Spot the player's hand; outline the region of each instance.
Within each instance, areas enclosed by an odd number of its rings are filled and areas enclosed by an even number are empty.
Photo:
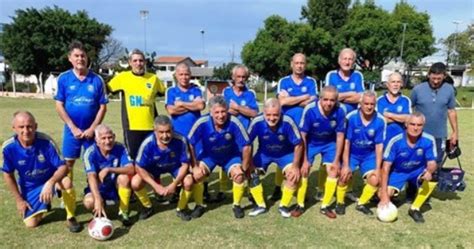
[[[93,211],[94,217],[107,217],[105,211],[103,204],[103,202],[102,198],[99,199],[94,201],[94,207]]]
[[[162,186],[157,184],[154,188],[154,190],[158,195],[165,196],[167,195],[167,189]]]
[[[176,100],[174,103],[175,106],[178,107],[183,107],[184,106],[184,102],[179,100]]]
[[[231,115],[236,116],[240,113],[234,109],[230,108],[229,107],[228,111]]]
[[[167,196],[172,195],[176,192],[176,188],[177,188],[176,184],[170,183],[172,184],[169,184],[166,188],[166,194]]]
[[[52,201],[53,195],[53,189],[54,185],[49,182],[51,181],[47,181],[44,185],[40,194],[40,201],[44,203],[49,203]]]
[[[379,207],[377,208],[380,208],[388,206],[388,205],[390,202],[390,198],[389,198],[385,196],[381,196],[380,200],[377,206]]]
[[[447,148],[450,150],[448,151],[452,151],[455,146],[456,146],[458,141],[458,137],[457,133],[453,132],[451,135],[449,140],[450,142],[449,146],[451,147]]]
[[[22,199],[20,199],[16,201],[16,203],[17,209],[20,216],[21,217],[23,218],[26,211],[28,210],[32,210],[32,209],[29,203]]]
[[[83,132],[83,136],[81,137],[88,139],[92,139],[94,136],[94,129],[91,127],[87,129]]]
[[[103,183],[109,172],[109,168],[107,167],[105,168],[100,171],[98,177],[99,175],[99,179],[101,183]]]
[[[432,178],[432,173],[428,171],[425,171],[421,178],[422,179],[428,181],[430,181]]]
[[[346,183],[348,182],[350,178],[352,173],[349,167],[347,166],[343,166],[341,170],[340,177],[341,182]]]
[[[75,127],[70,128],[71,131],[74,137],[74,138],[79,139],[83,138],[83,131],[77,127],[73,126]]]
[[[285,97],[289,96],[288,92],[286,90],[282,90],[277,94],[284,97]]]
[[[303,162],[302,166],[300,170],[302,176],[307,176],[309,175],[310,167],[309,162]]]
[[[289,174],[292,179],[288,179],[291,181],[295,182],[299,182],[301,176],[299,168],[295,166],[291,166],[289,169],[291,172],[291,174]]]

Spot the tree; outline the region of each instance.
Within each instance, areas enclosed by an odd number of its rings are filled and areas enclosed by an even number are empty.
[[[112,30],[109,25],[99,23],[97,20],[89,18],[88,14],[84,11],[80,11],[74,14],[54,6],[54,8],[47,7],[43,9],[39,10],[32,8],[28,8],[24,10],[16,10],[14,18],[12,17],[13,23],[4,25],[4,32],[0,39],[0,47],[3,52],[5,57],[10,63],[12,70],[18,73],[25,74],[34,74],[38,76],[42,73],[44,78],[52,71],[63,71],[71,67],[67,59],[68,46],[71,41],[78,40],[82,42],[87,50],[90,62],[95,63],[100,52]]]
[[[446,39],[442,39],[441,41],[447,50],[448,59],[447,63],[453,62],[456,64],[465,64],[474,62],[474,24],[470,24],[465,31],[457,33],[453,33],[449,35]]]
[[[302,7],[301,13],[302,19],[306,19],[309,24],[314,28],[321,28],[329,32],[334,35],[338,30],[341,27],[345,24],[348,13],[349,6],[351,1],[349,0],[308,0],[307,5]]]
[[[109,36],[110,37],[107,37],[106,41],[103,47],[100,51],[99,55],[94,66],[96,70],[97,69],[100,68],[103,64],[108,63],[114,63],[116,62],[123,57],[125,53],[125,49],[122,45],[122,43],[114,38]]]
[[[231,71],[234,66],[238,64],[238,63],[231,62],[226,64],[227,63],[222,64],[222,66],[215,69],[214,70],[213,77],[214,79],[225,80],[230,80],[232,75]]]

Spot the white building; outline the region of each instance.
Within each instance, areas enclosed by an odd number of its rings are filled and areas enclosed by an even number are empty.
[[[204,60],[199,60],[193,61],[190,57],[178,56],[163,56],[156,59],[155,58],[154,65],[157,69],[156,73],[159,79],[164,82],[168,86],[172,86],[175,82],[174,75],[177,64],[181,63],[185,63],[190,67],[191,71],[192,81],[197,83],[197,84],[201,83],[204,79],[212,77],[213,73],[213,68],[208,67],[208,62]]]

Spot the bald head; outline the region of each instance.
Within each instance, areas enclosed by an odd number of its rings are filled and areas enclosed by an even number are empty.
[[[33,123],[36,124],[36,121],[34,116],[30,112],[26,111],[18,111],[13,114],[12,125],[13,127],[15,123],[16,122],[21,119],[29,120]]]
[[[22,146],[27,147],[32,145],[34,141],[37,128],[37,124],[34,117],[30,112],[24,111],[20,111],[13,114],[12,128],[16,134],[18,140]]]

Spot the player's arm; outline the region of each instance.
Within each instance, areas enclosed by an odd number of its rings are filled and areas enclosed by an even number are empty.
[[[452,109],[448,109],[448,118],[451,128],[452,132],[450,138],[450,143],[452,147],[457,144],[458,138],[458,129],[457,114],[456,110],[454,108]]]
[[[427,181],[431,181],[434,174],[437,168],[437,164],[435,160],[431,160],[427,162],[427,167],[421,178]]]
[[[173,104],[175,105],[166,105],[166,109],[169,115],[179,115],[188,112],[188,111],[184,106],[180,105],[177,103]],[[182,103],[184,102],[179,101]]]
[[[162,185],[158,184],[155,180],[147,170],[137,165],[136,170],[139,175],[145,182],[151,186],[156,193],[160,195],[164,195],[165,193],[165,189]]]
[[[231,101],[230,108],[236,112],[237,113],[239,113],[247,117],[252,118],[256,116],[257,116],[258,112],[257,111],[246,106],[239,105],[232,100]]]
[[[383,143],[380,143],[375,145],[376,161],[376,176],[379,177],[381,176],[379,174],[382,166],[383,152]]]
[[[361,93],[358,93],[354,91],[350,91],[350,92],[339,93],[339,95],[338,100],[345,103],[349,103],[353,104],[361,102],[360,101],[361,95],[362,97]]]
[[[106,217],[105,208],[104,210],[103,200],[100,194],[99,189],[99,181],[98,176],[96,173],[90,172],[88,173],[87,174],[87,179],[91,193],[93,197],[94,201],[94,206],[93,213],[95,217],[102,217],[102,216]]]
[[[166,194],[164,195],[171,195],[175,193],[176,191],[177,186],[181,183],[182,183],[186,175],[188,174],[189,170],[189,164],[187,163],[182,163],[177,176],[166,188]]]
[[[390,197],[388,191],[388,182],[390,170],[392,163],[393,162],[388,161],[384,161],[382,166],[381,168],[381,172],[380,191],[380,199],[379,206],[383,206],[387,205],[390,201]]]
[[[9,189],[13,196],[15,200],[17,208],[19,215],[23,218],[24,214],[28,209],[30,210],[32,209],[28,202],[24,200],[20,193],[15,177],[14,173],[10,173],[4,172],[3,177],[4,175],[4,180],[7,187]]]
[[[293,163],[291,167],[289,168],[293,170],[293,174],[289,174],[291,175],[297,179],[293,179],[295,182],[299,182],[300,174],[300,170],[302,158],[303,154],[307,154],[305,153],[304,152],[304,147],[303,142],[302,140],[299,144],[295,145],[294,150],[294,154]],[[292,180],[291,179],[287,179],[290,180]]]
[[[341,171],[341,177],[343,182],[347,182],[348,178],[350,177],[351,171],[349,167],[349,163],[350,151],[351,144],[349,139],[345,139],[344,146],[343,154],[342,157],[343,161],[343,165]]]
[[[345,136],[344,132],[337,132],[336,137],[336,152],[334,160],[332,164],[333,165],[337,167],[339,170],[339,166],[341,159],[341,157],[343,153],[344,144],[345,140]]]
[[[61,119],[69,128],[76,139],[79,139],[83,137],[83,131],[78,128],[74,123],[70,117],[67,113],[65,109],[64,104],[62,101],[56,101],[55,107],[58,114]]]
[[[55,184],[59,182],[65,177],[68,172],[67,166],[63,165],[61,165],[54,173],[52,177],[46,181],[42,189],[40,196],[40,201],[44,203],[50,203],[52,200],[54,193],[54,188]]]
[[[384,112],[383,115],[387,123],[396,122],[401,123],[405,123],[405,122],[409,116],[409,114],[397,114],[390,112]]]
[[[107,110],[106,104],[101,104],[99,108],[98,112],[93,122],[89,128],[84,131],[84,137],[90,139],[94,137],[94,131],[97,126],[103,121],[105,114]]]
[[[307,134],[306,132],[301,131],[302,145],[302,157],[303,159],[301,169],[301,173],[304,173],[302,174],[307,175],[307,173],[309,173],[310,166],[308,157],[307,153],[308,149]]]
[[[242,166],[244,171],[245,171],[249,168],[252,154],[252,147],[250,144],[246,144],[248,145],[243,146],[242,151]]]
[[[181,105],[187,110],[192,111],[201,111],[205,108],[205,104],[202,98],[198,97],[191,102],[184,102],[180,101]]]
[[[278,99],[281,105],[284,106],[289,106],[298,105],[302,102],[307,100],[310,99],[310,95],[306,94],[298,96],[290,96],[287,91],[283,90],[278,93]]]
[[[105,178],[108,174],[121,174],[132,175],[136,172],[132,163],[130,163],[126,165],[121,167],[106,167],[102,169],[99,173],[99,178],[100,182],[103,182]]]

